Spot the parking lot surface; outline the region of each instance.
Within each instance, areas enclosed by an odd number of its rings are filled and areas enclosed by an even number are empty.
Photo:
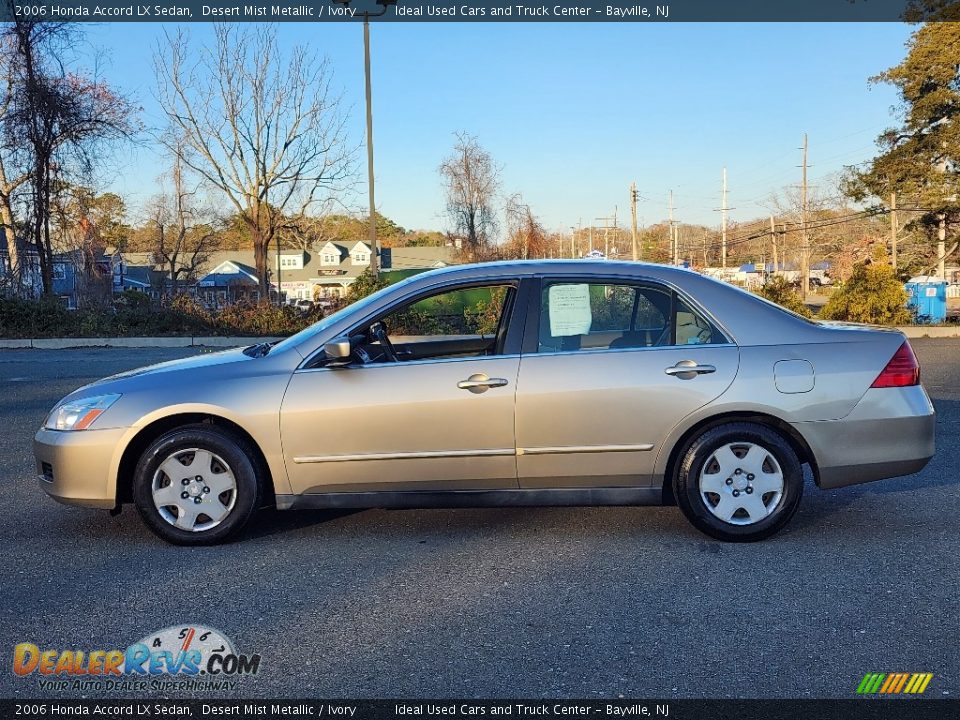
[[[715,542],[692,530],[676,508],[550,508],[263,513],[239,541],[225,546],[189,549],[168,546],[147,532],[130,505],[119,515],[58,505],[39,491],[30,444],[47,411],[61,396],[84,383],[128,368],[196,353],[197,349],[109,349],[0,351],[0,579],[0,697],[79,697],[81,692],[42,692],[35,676],[17,677],[10,671],[13,646],[24,641],[53,649],[120,649],[163,627],[195,623],[221,630],[241,652],[262,655],[261,671],[227,692],[198,691],[197,696],[298,697],[851,697],[866,672],[932,672],[926,697],[955,697],[960,691],[960,532],[956,529],[960,510],[960,340],[915,340],[925,383],[937,407],[938,454],[922,474],[823,493],[809,481],[800,511],[783,533],[762,543],[734,545]]]

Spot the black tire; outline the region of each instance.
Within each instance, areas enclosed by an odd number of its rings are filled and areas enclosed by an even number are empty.
[[[679,459],[673,483],[674,495],[680,508],[689,521],[700,531],[717,539],[733,542],[749,542],[764,539],[774,534],[787,524],[798,508],[803,492],[803,476],[801,463],[790,444],[775,430],[760,424],[745,422],[732,422],[710,428],[689,442]],[[716,515],[710,507],[718,507],[723,499],[719,493],[701,492],[700,479],[704,466],[715,452],[727,445],[733,446],[734,452],[742,452],[747,444],[758,446],[775,458],[783,477],[782,491],[778,500],[775,493],[757,495],[767,508],[773,507],[764,518],[754,523],[745,509],[738,509],[729,523]],[[724,478],[722,492],[732,492],[737,487]],[[736,483],[744,483],[743,476],[731,474],[731,481],[736,477]],[[747,521],[751,524],[734,524]],[[754,492],[751,484],[750,495]],[[731,500],[735,505],[739,500]]]
[[[205,424],[193,424],[169,431],[152,443],[139,459],[133,479],[133,500],[144,522],[153,533],[172,544],[191,546],[217,544],[225,541],[240,532],[260,505],[263,491],[255,466],[250,458],[254,457],[252,451],[244,441],[216,427]],[[219,458],[213,464],[219,472],[231,472],[236,490],[218,496],[233,500],[225,516],[208,529],[186,530],[174,526],[169,518],[176,518],[172,508],[159,509],[153,499],[153,481],[162,463],[179,452],[192,449],[204,450]],[[202,504],[207,497],[203,495],[198,503],[201,507],[197,525],[209,524],[216,522],[202,514]],[[180,463],[192,459],[192,454],[180,455]],[[157,482],[166,483],[164,473]],[[177,483],[181,479],[170,479]]]

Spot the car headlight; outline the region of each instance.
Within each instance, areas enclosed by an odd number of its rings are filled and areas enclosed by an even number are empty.
[[[58,405],[52,410],[44,424],[45,429],[66,431],[87,429],[96,419],[120,398],[121,394],[109,394],[68,401]]]

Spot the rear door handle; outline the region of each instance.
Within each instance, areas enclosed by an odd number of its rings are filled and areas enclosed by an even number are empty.
[[[716,367],[712,365],[702,365],[690,360],[684,360],[679,362],[674,366],[665,369],[666,374],[685,380],[692,379],[698,375],[705,374],[710,374],[716,372]]]
[[[472,374],[468,379],[458,382],[458,388],[467,390],[476,394],[486,392],[489,388],[507,386],[508,380],[504,378],[490,378],[484,373]]]

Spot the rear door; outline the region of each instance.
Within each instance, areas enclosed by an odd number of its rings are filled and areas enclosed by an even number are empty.
[[[731,383],[739,366],[739,350],[694,303],[667,287],[651,282],[628,282],[621,279],[544,279],[540,282],[538,308],[529,314],[517,385],[516,408],[517,461],[519,485],[524,488],[645,486],[650,484],[658,449],[678,421],[721,395]]]

